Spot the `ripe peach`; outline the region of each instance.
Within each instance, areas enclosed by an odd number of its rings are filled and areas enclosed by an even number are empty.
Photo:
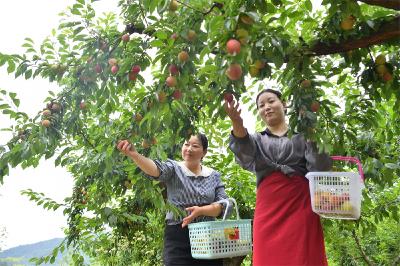
[[[173,75],[177,75],[179,74],[179,70],[177,66],[174,64],[170,64],[172,65],[169,65],[168,69],[170,74]]]
[[[314,101],[314,103],[313,101],[310,107],[312,112],[318,112],[318,111],[320,108],[320,103],[318,101]]]
[[[131,39],[130,38],[129,34],[125,34],[121,36],[121,39],[123,42],[127,42]]]
[[[172,97],[176,100],[177,100],[181,99],[183,95],[181,91],[182,90],[177,89],[173,91]]]
[[[133,72],[129,72],[128,77],[129,80],[132,81],[136,81],[137,77],[137,74]]]
[[[189,57],[189,54],[185,51],[181,51],[178,55],[178,60],[183,63],[184,62],[188,61]]]
[[[177,80],[175,76],[170,76],[168,77],[167,77],[166,81],[166,85],[169,87],[175,87],[177,84]]]
[[[111,70],[112,74],[116,74],[118,72],[119,68],[117,65],[113,65],[111,68]]]
[[[131,70],[131,72],[132,72],[136,74],[137,74],[141,71],[141,67],[138,65],[134,65]]]
[[[234,55],[238,54],[240,52],[241,46],[240,42],[234,39],[230,39],[226,44],[226,49],[229,54]]]
[[[51,122],[49,120],[45,119],[41,121],[41,125],[47,128],[51,126]]]
[[[232,63],[228,68],[225,73],[228,77],[229,79],[234,81],[239,80],[242,76],[242,70],[241,66],[237,63]]]

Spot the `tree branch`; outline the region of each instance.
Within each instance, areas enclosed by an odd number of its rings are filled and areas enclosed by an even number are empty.
[[[371,262],[369,258],[364,251],[361,246],[358,236],[357,236],[355,231],[353,228],[352,233],[353,237],[360,252],[362,256],[362,257],[367,264],[367,265],[372,266],[376,265],[372,262]]]
[[[387,23],[383,24],[377,31],[368,36],[357,39],[348,40],[340,43],[332,43],[328,44],[319,42],[314,45],[310,49],[311,54],[316,56],[321,55],[326,55],[340,53],[352,50],[359,48],[364,48],[369,46],[383,43],[392,39],[400,37],[400,15]]]
[[[380,6],[382,7],[396,10],[400,10],[400,0],[357,0],[359,1],[369,5]]]

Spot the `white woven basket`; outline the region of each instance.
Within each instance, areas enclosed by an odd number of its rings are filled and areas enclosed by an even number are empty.
[[[361,164],[357,158],[337,156],[332,156],[332,160],[344,160],[354,162],[358,164],[359,173],[349,172],[309,172],[306,176],[309,180],[310,193],[311,199],[312,210],[316,213],[325,218],[342,219],[356,220],[360,218],[361,212],[362,189],[364,188],[364,178]]]
[[[198,259],[213,259],[231,257],[242,256],[251,253],[252,249],[252,234],[251,219],[239,219],[239,214],[236,201],[232,197],[228,200],[223,200],[218,202],[226,202],[227,206],[222,221],[215,221],[192,223],[188,225],[191,249],[192,257]],[[225,220],[228,211],[229,201],[234,202],[237,216],[236,220]]]

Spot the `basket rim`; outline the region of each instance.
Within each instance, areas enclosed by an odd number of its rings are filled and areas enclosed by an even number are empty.
[[[190,223],[188,226],[189,229],[194,227],[198,227],[203,225],[214,224],[214,225],[219,224],[228,224],[226,223],[232,224],[233,222],[238,223],[245,223],[250,222],[253,220],[251,219],[227,219],[229,220],[224,220],[210,221],[198,222],[194,223]]]

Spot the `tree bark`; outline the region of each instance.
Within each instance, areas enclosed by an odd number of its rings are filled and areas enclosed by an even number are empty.
[[[362,2],[366,4],[371,5],[379,6],[387,8],[396,10],[400,10],[400,0],[359,0],[357,1]]]
[[[392,39],[400,37],[400,15],[387,23],[383,24],[377,31],[368,36],[357,39],[348,40],[340,43],[325,43],[319,42],[314,45],[310,49],[311,54],[317,56],[322,55],[326,55],[340,53],[352,50],[359,48],[364,48],[369,46],[383,43]]]
[[[367,264],[367,265],[371,266],[375,266],[376,265],[372,262],[371,261],[365,252],[362,248],[358,237],[356,234],[355,230],[353,228],[352,233],[353,237],[360,252],[362,256],[362,257]]]

